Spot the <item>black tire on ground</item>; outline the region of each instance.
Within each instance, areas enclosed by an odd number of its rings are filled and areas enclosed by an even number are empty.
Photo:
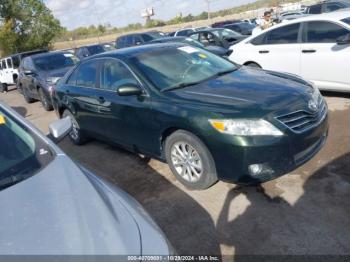
[[[245,64],[246,66],[256,68],[263,68],[261,66],[256,63],[252,62]]]
[[[7,84],[5,83],[0,83],[0,92],[7,92],[8,90]]]
[[[70,111],[66,109],[63,113],[62,116],[62,118],[69,117],[71,117],[70,118],[72,122],[72,129],[69,135],[70,140],[76,145],[81,145],[87,142],[88,141],[88,137],[85,135],[83,131],[81,131],[80,127],[74,116]]]
[[[214,161],[211,154],[203,142],[196,136],[189,132],[182,130],[176,131],[166,138],[165,145],[165,153],[167,162],[172,172],[179,181],[188,188],[192,190],[203,190],[208,188],[217,182],[218,180]],[[180,148],[185,149],[181,151],[186,153],[187,148],[187,157],[184,153],[186,159],[186,164],[182,165],[185,162],[181,158],[181,154],[178,154]],[[200,175],[194,176],[189,175],[189,169],[193,174],[195,170],[197,174],[200,173]],[[199,165],[202,169],[198,169]],[[193,170],[193,168],[197,169]],[[201,170],[201,172],[197,171]]]
[[[32,103],[36,100],[30,97],[29,96],[27,92],[26,87],[25,89],[22,85],[22,94],[24,98],[27,103]]]
[[[38,91],[38,95],[39,93],[40,100],[43,106],[46,111],[52,111],[53,109],[53,107],[49,97],[45,94],[42,88],[39,88]]]

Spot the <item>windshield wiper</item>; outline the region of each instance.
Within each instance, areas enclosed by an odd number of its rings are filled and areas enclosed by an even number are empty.
[[[216,76],[221,76],[235,71],[239,68],[237,66],[236,68],[228,69],[230,70],[219,71],[219,72],[214,75]]]
[[[161,92],[172,91],[170,90],[180,89],[186,87],[195,85],[200,83],[202,81],[197,81],[195,82],[181,83],[176,85],[165,88],[161,90]]]

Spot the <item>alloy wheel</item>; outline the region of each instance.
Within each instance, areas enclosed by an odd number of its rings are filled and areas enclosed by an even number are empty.
[[[203,169],[202,160],[196,149],[189,144],[185,142],[178,142],[172,145],[171,152],[171,160],[174,167],[177,173],[186,181],[194,183],[198,181],[201,177],[203,173]]]

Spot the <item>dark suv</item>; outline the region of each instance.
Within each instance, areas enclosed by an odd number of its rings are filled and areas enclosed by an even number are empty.
[[[152,32],[139,33],[124,35],[116,39],[116,48],[119,49],[134,46],[141,45],[149,42],[156,39],[165,37],[167,35],[166,34],[156,31],[150,31]]]
[[[324,2],[309,6],[306,10],[306,13],[309,14],[316,14],[332,12],[341,9],[350,8],[350,1],[326,1]]]
[[[75,56],[79,58],[81,60],[89,56],[90,56],[101,53],[105,52],[104,46],[100,44],[95,44],[97,45],[82,46],[76,49],[75,52]]]
[[[47,111],[52,110],[52,105],[50,95],[53,87],[64,74],[75,65],[78,60],[72,53],[59,51],[57,52],[51,52],[33,55],[25,58],[21,63],[19,69],[19,75],[18,84],[27,103],[31,103],[36,100],[40,100]]]
[[[267,71],[236,65],[207,51],[188,45],[167,43],[147,45],[105,53],[84,60],[58,83],[52,98],[55,110],[59,117],[70,117],[74,125],[69,135],[74,144],[83,144],[89,137],[100,139],[112,144],[118,144],[132,151],[166,161],[179,181],[191,189],[204,189],[214,184],[218,179],[245,184],[258,183],[273,179],[289,172],[306,162],[318,152],[325,142],[328,128],[326,103],[316,87],[296,76]]]

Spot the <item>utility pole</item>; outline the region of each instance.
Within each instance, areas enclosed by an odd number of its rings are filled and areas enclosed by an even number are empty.
[[[211,20],[210,11],[210,0],[204,0],[207,2],[207,6],[208,20]]]

